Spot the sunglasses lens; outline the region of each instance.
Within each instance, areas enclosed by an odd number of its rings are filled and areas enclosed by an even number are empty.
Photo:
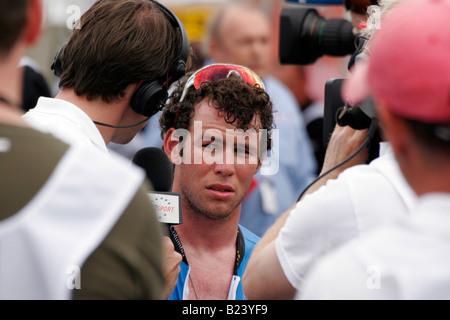
[[[253,86],[257,85],[260,87],[264,88],[261,80],[251,71],[243,67],[230,65],[212,65],[200,70],[195,76],[194,81],[194,86],[196,89],[200,88],[201,83],[206,81],[211,82],[216,82],[229,76],[231,71],[236,71],[233,73],[238,73],[244,81]]]
[[[244,81],[252,86],[257,86],[263,89],[265,89],[264,85],[260,78],[252,71],[245,67],[236,65],[228,64],[214,64],[205,67],[199,70],[190,77],[186,83],[180,99],[180,102],[184,100],[184,98],[187,93],[188,89],[192,86],[196,89],[200,88],[202,82],[216,82],[222,79],[228,78],[232,74],[238,74]]]
[[[239,71],[244,81],[252,85],[253,86],[257,85],[262,88],[264,88],[264,86],[262,82],[254,73],[249,70],[245,69],[243,69]]]
[[[198,72],[195,76],[194,83],[194,88],[199,89],[202,82],[216,82],[222,79],[226,79],[229,69],[227,70],[226,68],[217,66],[217,67],[210,66]]]

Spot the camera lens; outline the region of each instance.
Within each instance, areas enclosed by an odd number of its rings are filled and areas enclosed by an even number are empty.
[[[352,31],[352,25],[350,21],[343,19],[325,19],[318,14],[317,10],[310,8],[305,8],[297,6],[285,7],[282,11],[280,22],[280,62],[283,64],[297,64],[304,65],[313,63],[319,58],[324,55],[339,56],[343,56],[351,54],[355,51],[355,46],[354,41],[355,37]]]

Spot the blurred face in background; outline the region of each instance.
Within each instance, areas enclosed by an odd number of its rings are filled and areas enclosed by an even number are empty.
[[[212,59],[216,62],[227,63],[232,63],[246,66],[254,71],[261,77],[265,76],[269,69],[271,56],[271,31],[269,19],[261,12],[253,8],[241,7],[243,8],[231,8],[225,12],[218,26],[217,34],[215,38],[211,39],[209,51]]]

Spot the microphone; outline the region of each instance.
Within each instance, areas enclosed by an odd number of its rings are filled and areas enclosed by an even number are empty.
[[[173,166],[166,154],[162,149],[154,147],[147,147],[137,151],[132,160],[134,164],[144,169],[147,177],[153,185],[154,191],[149,193],[149,197],[157,214],[159,222],[169,225],[182,224],[181,204],[180,195],[179,193],[171,192],[173,179]]]
[[[132,160],[133,163],[145,170],[147,178],[153,183],[154,190],[162,192],[167,192],[171,191],[172,186],[173,174],[172,164],[169,160],[165,152],[161,148],[151,147],[147,147],[137,151]]]

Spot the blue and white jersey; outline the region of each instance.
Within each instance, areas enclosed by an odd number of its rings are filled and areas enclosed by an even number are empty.
[[[260,238],[248,230],[241,226],[240,225],[236,244],[236,264],[228,295],[228,300],[245,300],[241,279],[243,275],[249,259],[254,248]],[[169,298],[169,300],[187,300],[189,295],[189,276],[190,268],[177,235],[172,226],[171,229],[171,237],[177,251],[181,253],[183,257],[183,260],[180,264],[180,270],[176,287]]]

